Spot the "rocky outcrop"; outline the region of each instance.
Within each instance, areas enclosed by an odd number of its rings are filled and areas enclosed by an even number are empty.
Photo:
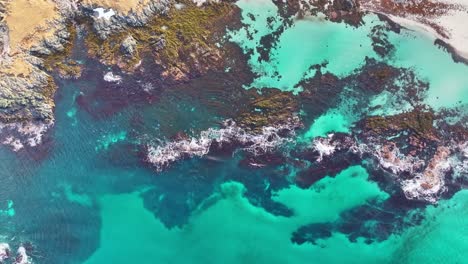
[[[41,2],[34,1],[25,3],[19,1],[14,4],[19,6],[10,6],[11,2],[6,3],[6,8],[9,12],[0,27],[0,44],[1,48],[0,67],[0,141],[13,146],[16,151],[23,145],[33,145],[27,143],[29,139],[25,138],[29,133],[24,134],[21,140],[17,139],[10,133],[21,133],[18,129],[34,123],[43,124],[46,128],[53,124],[54,118],[53,113],[54,103],[53,98],[56,88],[54,81],[50,74],[46,71],[47,65],[46,57],[65,52],[66,46],[70,41],[70,34],[68,29],[65,25],[74,9],[73,1]],[[51,16],[34,18],[40,26],[22,29],[27,31],[20,34],[16,33],[12,35],[9,29],[13,28],[18,32],[17,17],[22,15],[14,12],[34,12],[35,8]],[[48,29],[43,29],[42,25],[47,25]]]
[[[135,55],[137,46],[137,41],[130,35],[129,34],[122,42],[120,47],[122,54],[123,52],[125,56],[127,56],[131,57]]]
[[[249,131],[258,132],[262,131],[263,127],[271,125],[295,124],[296,128],[300,127],[301,125],[297,117],[297,113],[299,110],[298,102],[292,93],[288,92],[283,92],[277,89],[273,89],[263,89],[261,94],[254,90],[250,91],[251,100],[250,100],[241,107],[239,112],[235,118],[235,120],[240,126]]]
[[[223,56],[223,49],[218,46],[224,34],[226,24],[222,23],[234,17],[240,19],[234,11],[236,7],[232,4],[224,3],[210,3],[200,7],[189,1],[183,1],[178,4],[161,1],[147,7],[150,11],[137,16],[131,13],[123,17],[117,13],[109,18],[94,16],[92,23],[94,30],[87,35],[86,42],[90,56],[95,57],[105,64],[110,65],[116,65],[126,72],[133,72],[142,65],[142,54],[145,54],[146,61],[151,61],[163,69],[161,76],[167,83],[185,81],[191,78],[202,75],[212,69],[219,70],[224,69]],[[133,56],[128,56],[130,51]]]
[[[95,31],[101,39],[107,39],[111,35],[132,27],[142,27],[151,19],[155,16],[158,15],[166,14],[169,10],[171,3],[169,0],[161,0],[159,1],[151,1],[138,12],[120,13],[119,11],[110,17],[105,17],[94,14],[94,9],[101,7],[97,4],[91,3],[93,4],[85,3],[83,4],[84,12],[93,19],[93,27]]]

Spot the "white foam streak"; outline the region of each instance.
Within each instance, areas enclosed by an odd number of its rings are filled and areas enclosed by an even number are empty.
[[[408,155],[404,155],[397,147],[394,143],[387,142],[384,146],[371,139],[369,143],[358,143],[349,137],[340,142],[340,140],[334,141],[331,134],[328,138],[318,138],[313,141],[312,146],[320,155],[316,162],[321,162],[324,157],[332,155],[338,150],[346,147],[350,151],[360,155],[371,154],[376,160],[381,168],[395,176],[395,179],[400,185],[407,199],[414,200],[420,200],[432,203],[436,203],[443,192],[447,190],[446,183],[448,173],[453,173],[454,178],[464,177],[468,177],[468,142],[447,144],[450,146],[439,146],[435,154],[427,163],[416,156]],[[402,179],[401,175],[406,173],[411,175],[411,179]]]
[[[319,157],[316,162],[320,162],[322,161],[324,157],[332,155],[336,150],[337,146],[336,144],[331,143],[331,139],[333,136],[333,134],[331,134],[326,138],[318,138],[313,141],[313,148],[319,153]]]
[[[29,257],[26,252],[26,250],[24,246],[20,246],[18,249],[15,264],[30,264],[32,263]]]
[[[107,72],[103,77],[103,79],[107,82],[113,82],[118,84],[122,82],[122,77],[118,75],[114,75],[113,72]]]
[[[10,248],[8,244],[4,243],[0,243],[0,263],[3,263],[3,261],[9,258],[10,254]]]
[[[188,139],[184,139],[167,143],[161,146],[148,146],[147,160],[159,170],[182,158],[189,157],[201,157],[207,155],[212,144],[217,143],[221,145],[225,143],[235,142],[239,144],[241,149],[252,153],[256,155],[274,150],[276,148],[290,139],[285,138],[278,135],[279,131],[285,129],[293,133],[292,127],[288,125],[283,125],[275,127],[271,126],[263,127],[262,132],[257,134],[251,133],[238,126],[231,120],[226,120],[222,129],[215,129],[211,128],[201,132],[199,137],[193,137]]]
[[[48,131],[49,128],[53,126],[53,122],[44,123],[42,122],[35,122],[31,121],[29,122],[5,124],[0,124],[0,138],[2,144],[9,145],[14,151],[18,151],[26,146],[35,147],[41,144],[43,139],[44,134]]]

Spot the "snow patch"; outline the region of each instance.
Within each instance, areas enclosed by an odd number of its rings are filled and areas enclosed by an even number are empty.
[[[98,8],[93,9],[93,11],[97,14],[97,18],[102,19],[100,18],[108,20],[113,16],[116,14],[114,10],[113,9],[109,9],[107,10],[101,7]]]

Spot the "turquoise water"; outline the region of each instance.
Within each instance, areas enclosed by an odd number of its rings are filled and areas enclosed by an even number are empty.
[[[398,236],[393,236],[381,243],[366,244],[362,240],[352,243],[342,234],[336,232],[329,238],[319,241],[317,245],[304,244],[298,245],[291,244],[289,240],[292,232],[304,224],[332,222],[339,218],[341,213],[348,209],[364,204],[370,199],[388,199],[388,194],[380,190],[376,184],[368,181],[366,172],[362,167],[356,166],[345,170],[333,178],[324,178],[309,189],[304,190],[293,186],[275,193],[274,200],[284,204],[294,210],[294,216],[290,217],[275,216],[261,208],[252,205],[243,195],[245,187],[237,182],[227,182],[222,184],[219,191],[206,198],[210,201],[210,206],[194,212],[188,224],[182,228],[168,229],[149,212],[145,208],[139,193],[103,196],[100,200],[103,225],[101,232],[101,246],[85,263],[103,263],[111,259],[115,263],[127,263],[137,259],[144,259],[142,263],[299,263],[314,261],[312,263],[420,263],[463,263],[467,249],[466,240],[468,220],[460,216],[468,212],[468,191],[462,191],[451,200],[442,203],[437,207],[430,206],[426,211],[427,219],[421,226],[410,229]],[[127,252],[116,257],[116,252]],[[451,262],[444,262],[448,257]]]
[[[274,32],[278,27],[278,23],[268,24],[268,18],[274,18],[278,20],[277,8],[267,0],[261,5],[252,5],[250,1],[241,1],[237,3],[242,9],[243,21],[248,27],[229,33],[229,39],[243,48],[245,52],[251,52],[249,63],[252,70],[259,76],[245,88],[276,88],[297,93],[303,90],[300,83],[303,79],[315,75],[315,70],[310,66],[326,63],[325,72],[330,72],[340,77],[346,76],[364,64],[365,58],[372,58],[382,60],[373,50],[371,44],[371,31],[374,26],[383,24],[375,15],[364,16],[364,25],[358,28],[351,27],[341,23],[333,23],[320,17],[308,18],[298,20],[290,27],[286,28],[271,51],[269,61],[259,60],[260,55],[257,48],[260,44],[261,37]],[[429,84],[429,88],[424,97],[424,103],[436,111],[448,108],[459,107],[466,108],[468,104],[468,68],[464,64],[454,63],[451,57],[443,50],[433,45],[433,40],[424,34],[403,29],[401,35],[391,32],[387,33],[389,41],[396,47],[386,62],[391,65],[414,70],[420,80]],[[323,123],[332,118],[336,119],[335,128],[330,127],[321,132],[311,128],[310,133],[318,136],[331,131],[346,132],[349,126],[358,119],[353,111],[339,106],[337,110],[325,112],[323,117],[317,117],[316,123]],[[391,115],[400,113],[410,109],[411,105],[407,103],[393,100],[395,96],[385,91],[372,97],[369,106],[382,108],[367,111],[375,115]]]
[[[120,90],[103,82],[100,74],[105,68],[92,61],[85,61],[88,69],[79,80],[61,80],[57,96],[56,123],[43,147],[27,152],[14,152],[4,147],[0,148],[0,240],[15,246],[28,241],[34,245],[33,263],[64,264],[138,263],[142,264],[165,263],[465,263],[468,256],[468,190],[463,190],[436,205],[423,206],[399,200],[396,186],[380,181],[365,161],[322,178],[306,189],[296,186],[294,178],[305,168],[292,162],[255,169],[243,167],[244,151],[183,160],[158,173],[142,159],[142,150],[146,145],[169,141],[180,131],[190,135],[196,135],[226,119],[231,105],[221,106],[229,110],[220,111],[213,102],[225,95],[216,94],[202,83],[196,92],[179,87],[157,90],[156,100],[148,95],[128,96],[124,93],[136,86],[134,82]],[[357,29],[318,18],[300,20],[284,30],[270,54],[270,61],[258,61],[260,55],[256,50],[261,37],[275,31],[281,25],[276,6],[267,0],[253,1],[242,0],[237,3],[243,12],[243,22],[250,27],[227,33],[227,38],[241,46],[245,52],[253,51],[248,64],[258,76],[243,88],[277,88],[301,95],[300,81],[316,74],[311,65],[327,63],[323,70],[344,78],[364,64],[366,56],[381,60],[372,49],[368,35],[372,25],[381,23],[372,15],[364,17],[366,25]],[[431,85],[423,101],[438,112],[445,107],[464,107],[468,102],[468,66],[453,62],[448,54],[436,48],[426,36],[404,31],[402,35],[388,33],[396,48],[388,63],[400,67],[413,67],[420,78]],[[358,120],[369,114],[389,115],[404,111],[408,104],[391,105],[392,95],[385,91],[376,95],[366,96],[344,88],[335,104],[318,114],[304,111],[303,115],[308,125],[293,139],[300,144],[334,132],[349,133]],[[302,227],[321,226],[319,232],[300,231]],[[293,240],[295,233],[305,236],[303,243]],[[111,92],[103,95],[98,92],[105,88]],[[268,24],[268,18],[274,16],[275,20]],[[256,20],[246,15],[251,12]],[[246,33],[253,33],[251,40]]]
[[[277,27],[268,25],[266,21],[270,16],[278,19],[277,9],[271,2],[265,0],[268,4],[251,6],[251,1],[239,1],[238,5],[243,9],[243,22],[249,26],[231,34],[230,40],[240,45],[246,51],[254,51],[249,61],[253,71],[260,75],[247,87],[254,88],[278,88],[285,91],[292,91],[297,92],[302,91],[299,82],[306,76],[313,75],[314,71],[309,66],[328,62],[327,70],[339,76],[346,76],[363,63],[366,56],[374,56],[371,45],[371,40],[367,36],[371,30],[367,27],[353,28],[344,24],[332,23],[321,18],[312,18],[297,21],[283,32],[279,38],[276,48],[270,52],[270,62],[259,61],[259,56],[257,49],[261,37],[274,31]],[[369,16],[365,21],[369,24],[373,22]],[[255,18],[254,22],[248,14],[253,14]],[[254,34],[255,38],[249,38],[250,34]]]
[[[4,210],[0,210],[0,215],[12,217],[15,215],[15,210],[13,206],[14,204],[12,200],[8,200],[7,199],[5,208]]]

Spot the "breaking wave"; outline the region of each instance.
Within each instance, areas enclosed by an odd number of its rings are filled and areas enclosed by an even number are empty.
[[[314,139],[310,146],[313,150],[317,151],[318,155],[316,162],[321,163],[324,157],[333,156],[336,152],[345,150],[361,156],[369,156],[376,161],[380,168],[394,176],[407,199],[412,200],[420,200],[436,204],[443,192],[447,191],[447,186],[448,176],[452,175],[455,180],[468,175],[468,142],[454,143],[449,146],[439,146],[434,154],[430,159],[426,160],[417,156],[407,155],[403,154],[394,143],[388,142],[382,144],[375,140],[371,140],[365,143],[359,142],[348,136],[342,137],[337,137],[333,134],[329,134],[328,137],[322,137]],[[407,175],[410,177],[402,177],[402,175]]]
[[[0,243],[0,263],[5,263],[5,264],[9,263],[14,264],[32,264],[31,258],[28,256],[27,251],[25,246],[21,245],[18,247],[17,251],[16,256],[14,256],[8,243]]]
[[[232,120],[227,120],[223,122],[222,128],[218,129],[209,128],[208,130],[202,131],[198,137],[187,138],[169,142],[160,146],[149,145],[147,153],[147,161],[153,165],[158,171],[178,160],[186,158],[198,157],[202,157],[209,153],[211,148],[216,144],[216,147],[222,147],[226,144],[236,144],[236,149],[241,149],[251,153],[257,155],[272,151],[287,142],[293,141],[291,138],[294,134],[294,130],[298,125],[293,122],[287,124],[275,126],[267,126],[262,128],[261,132],[257,133],[251,132],[239,126]]]

